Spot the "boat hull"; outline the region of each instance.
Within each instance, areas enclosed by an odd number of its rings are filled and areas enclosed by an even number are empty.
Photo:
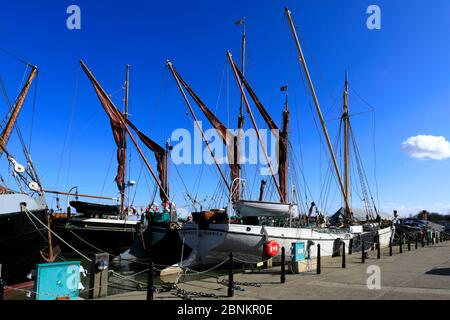
[[[86,255],[105,252],[114,257],[119,255],[129,249],[132,245],[136,236],[138,235],[139,225],[138,221],[100,219],[84,218],[71,218],[69,219],[64,218],[53,220],[52,226],[59,236],[77,250]],[[74,250],[60,241],[58,242],[64,254],[76,254]]]
[[[2,264],[2,277],[7,285],[9,285],[27,281],[27,276],[37,263],[43,262],[40,252],[46,245],[47,230],[33,218],[34,226],[25,212],[14,212],[16,213],[0,214],[0,264]],[[30,212],[41,221],[47,224],[47,210],[33,210]]]
[[[151,251],[152,257],[153,262],[160,265],[169,266],[185,258],[190,254],[191,250],[189,247],[184,245],[178,234],[177,228],[171,228],[171,223],[167,222],[168,223],[155,223],[151,228],[147,227],[141,236],[137,236],[130,251],[130,254],[139,259],[149,259]],[[152,246],[150,251],[149,244],[151,240]]]
[[[288,252],[293,242],[306,242],[310,258],[317,257],[317,244],[321,245],[321,256],[331,256],[340,254],[340,245],[342,241],[346,244],[347,253],[351,239],[366,237],[367,249],[374,238],[378,235],[382,247],[388,246],[392,235],[392,228],[388,228],[358,235],[338,230],[303,228],[287,228],[233,224],[213,224],[201,229],[197,224],[187,224],[178,231],[179,235],[192,250],[192,254],[183,265],[189,264],[198,265],[208,265],[220,262],[227,258],[231,251],[238,262],[247,263],[257,263],[268,259],[265,250],[265,244],[271,240],[275,241]],[[353,251],[358,251],[358,243],[354,242],[352,246]],[[280,251],[275,258],[277,261],[280,257]],[[291,254],[287,253],[286,257],[288,261]]]

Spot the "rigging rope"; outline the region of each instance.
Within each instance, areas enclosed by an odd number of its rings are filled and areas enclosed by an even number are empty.
[[[37,217],[29,210],[24,206],[22,206],[22,210],[29,214],[35,219],[46,229],[50,232],[57,238],[65,244],[75,252],[85,259],[90,262],[92,262],[93,261],[78,250],[72,246],[63,239],[52,230],[46,225]]]

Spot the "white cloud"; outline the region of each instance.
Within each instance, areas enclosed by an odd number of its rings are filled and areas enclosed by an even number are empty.
[[[450,157],[450,142],[446,140],[446,138],[442,136],[422,135],[411,137],[409,138],[401,144],[401,150],[407,154],[411,157],[419,159],[423,159],[442,160]]]

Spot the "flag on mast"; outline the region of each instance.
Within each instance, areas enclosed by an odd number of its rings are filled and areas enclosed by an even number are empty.
[[[245,24],[245,18],[243,18],[235,22],[236,27],[237,26],[240,26]]]

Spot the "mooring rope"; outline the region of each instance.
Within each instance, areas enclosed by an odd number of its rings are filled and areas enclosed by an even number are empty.
[[[47,226],[38,218],[30,211],[25,207],[27,206],[22,206],[22,208],[25,212],[29,214],[37,220],[40,224],[44,226],[44,228],[48,230],[50,232],[57,238],[65,244],[75,252],[85,259],[90,262],[92,262],[92,260],[86,256],[81,252],[75,248],[63,239]]]

